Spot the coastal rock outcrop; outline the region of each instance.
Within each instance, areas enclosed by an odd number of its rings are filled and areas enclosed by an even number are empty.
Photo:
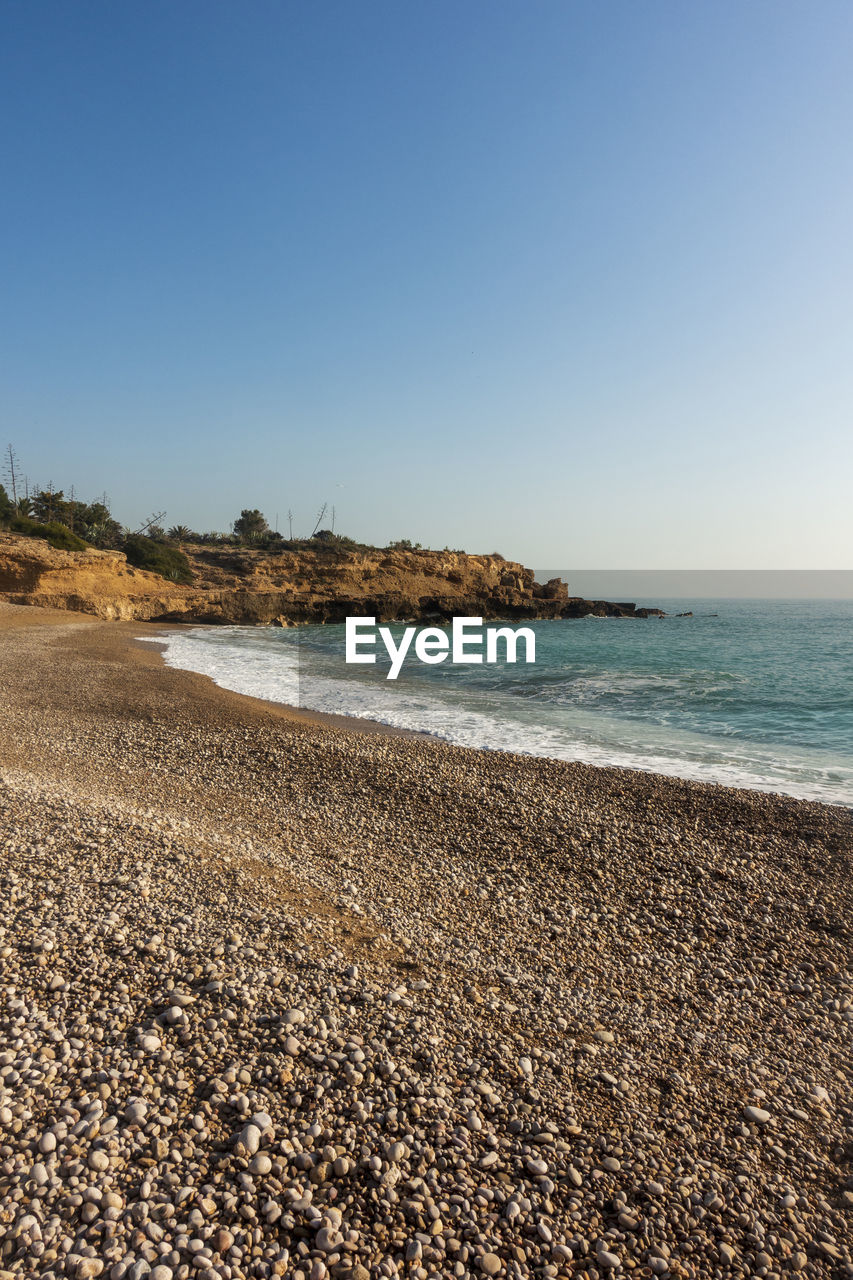
[[[322,544],[310,548],[269,552],[231,547],[187,547],[194,581],[184,585],[129,565],[121,552],[56,550],[40,539],[0,535],[0,600],[82,612],[108,620],[137,620],[254,625],[339,622],[349,615],[371,615],[382,621],[443,621],[457,614],[511,620],[584,616],[643,617],[658,610],[636,609],[635,604],[591,601],[569,596],[568,587],[558,578],[537,584],[533,571],[498,555],[468,555],[462,552],[365,548],[350,550]]]

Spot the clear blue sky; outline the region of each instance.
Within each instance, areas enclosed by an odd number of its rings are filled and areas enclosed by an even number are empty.
[[[108,490],[116,516],[132,525],[155,508],[199,529],[226,528],[242,506],[260,506],[272,520],[292,506],[302,533],[323,501],[336,504],[339,530],[373,542],[401,538],[590,568],[851,568],[853,443],[853,5],[820,3],[450,2],[265,3],[5,0],[0,13],[0,107],[2,119],[0,444],[12,439],[30,476],[89,495]]]

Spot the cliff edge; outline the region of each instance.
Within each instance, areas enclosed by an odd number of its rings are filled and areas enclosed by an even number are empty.
[[[468,555],[461,552],[364,548],[352,550],[326,546],[271,552],[230,547],[186,547],[194,581],[185,585],[130,566],[121,552],[55,550],[41,539],[0,534],[0,599],[11,603],[80,611],[104,619],[257,625],[338,622],[351,615],[371,615],[382,621],[443,621],[457,614],[491,619],[551,619],[582,616],[645,617],[661,611],[638,609],[632,604],[585,600],[568,595],[568,587],[559,579],[537,584],[532,570],[496,555]]]

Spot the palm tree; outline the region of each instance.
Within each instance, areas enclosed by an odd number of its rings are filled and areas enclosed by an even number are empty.
[[[167,536],[170,541],[176,541],[181,545],[192,537],[192,532],[186,525],[177,525],[172,527],[168,531]]]

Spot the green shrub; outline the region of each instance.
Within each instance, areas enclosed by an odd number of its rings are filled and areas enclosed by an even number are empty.
[[[9,528],[11,532],[30,537],[43,538],[54,548],[71,551],[83,551],[88,550],[87,544],[64,525],[55,522],[43,524],[24,516],[15,516],[9,523]]]
[[[250,542],[269,532],[269,526],[263,514],[257,509],[243,509],[239,517],[233,524],[234,533],[241,541]]]
[[[125,539],[122,548],[129,563],[135,567],[156,573],[170,581],[181,582],[192,582],[192,573],[186,556],[180,550],[141,535],[131,535]]]

